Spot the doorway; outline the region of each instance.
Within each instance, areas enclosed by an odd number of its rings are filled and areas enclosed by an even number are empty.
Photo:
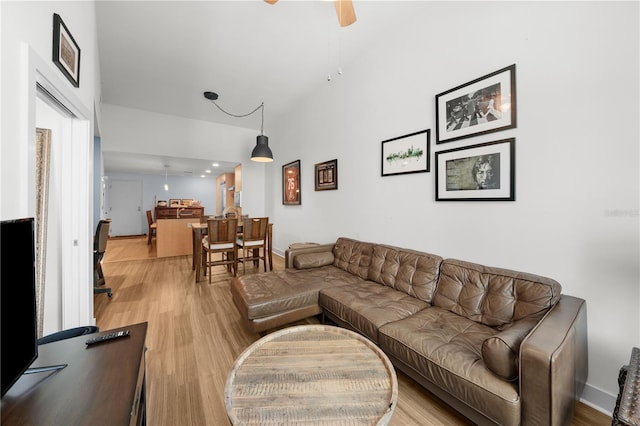
[[[142,182],[138,180],[111,180],[109,186],[109,207],[108,212],[111,219],[110,236],[120,236],[143,235],[142,222],[143,215],[142,208]]]

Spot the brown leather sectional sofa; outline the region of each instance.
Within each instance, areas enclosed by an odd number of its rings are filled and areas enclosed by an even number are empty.
[[[587,333],[586,302],[582,299],[562,294],[560,284],[554,280],[532,274],[491,267],[390,246],[340,238],[334,243],[288,251],[286,258],[287,269],[235,278],[231,283],[232,298],[250,330],[263,331],[321,313],[335,323],[360,333],[376,343],[398,368],[476,424],[520,425],[566,425],[572,420],[575,401],[579,398],[587,377]]]

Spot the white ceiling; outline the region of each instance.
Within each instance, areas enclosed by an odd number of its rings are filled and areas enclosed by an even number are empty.
[[[338,78],[337,67],[348,73],[348,61],[380,37],[384,37],[393,27],[394,15],[398,18],[407,2],[383,1],[354,1],[357,22],[348,27],[339,27],[333,2],[327,1],[281,0],[272,6],[261,0],[229,1],[124,1],[102,0],[96,2],[96,6],[103,103],[256,129],[260,130],[260,113],[244,118],[226,116],[202,96],[204,91],[213,91],[219,94],[218,104],[233,115],[247,114],[264,101],[265,133],[269,132],[269,120],[283,114],[300,98],[328,84],[328,75]],[[105,151],[105,171],[152,172],[149,168],[162,171],[167,159],[128,155],[126,159]],[[201,163],[189,165],[186,160],[175,169],[189,169],[194,173],[201,173]],[[206,162],[220,161],[225,159],[211,159]]]

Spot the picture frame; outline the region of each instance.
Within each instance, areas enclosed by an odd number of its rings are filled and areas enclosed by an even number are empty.
[[[193,202],[193,199],[181,199],[181,204],[184,206],[191,206]]]
[[[332,190],[338,189],[338,162],[337,158],[332,160],[315,164],[315,191]]]
[[[282,205],[301,205],[300,167],[301,163],[299,159],[282,166]]]
[[[436,188],[436,201],[515,201],[515,137],[501,140],[436,152],[435,157],[436,177],[435,182]]]
[[[181,199],[170,199],[169,202],[169,207],[173,207],[180,206],[182,202]]]
[[[71,33],[59,15],[54,13],[53,18],[53,45],[52,60],[74,87],[79,87],[80,81],[80,60],[81,50]]]
[[[516,66],[514,64],[459,86],[436,95],[436,144],[444,143],[516,127]]]
[[[382,140],[381,167],[381,176],[388,176],[413,173],[422,173],[430,171],[430,129],[423,130],[383,141]]]

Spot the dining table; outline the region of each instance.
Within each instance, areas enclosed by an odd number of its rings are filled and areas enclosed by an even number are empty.
[[[195,270],[195,281],[200,282],[203,267],[202,254],[202,240],[204,236],[208,234],[208,223],[191,223],[192,233],[193,254],[192,261],[192,270]],[[266,240],[266,247],[269,270],[273,271],[273,261],[272,232],[273,224],[268,222]],[[238,223],[238,233],[242,232],[243,225],[240,220]]]

